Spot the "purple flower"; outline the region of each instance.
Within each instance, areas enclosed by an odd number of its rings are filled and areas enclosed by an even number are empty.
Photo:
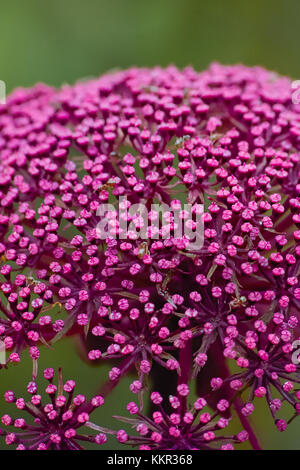
[[[49,368],[44,370],[44,376],[49,382],[45,390],[49,401],[43,404],[42,396],[38,392],[36,382],[30,382],[27,387],[27,391],[31,396],[30,401],[15,396],[13,391],[6,391],[5,396],[6,403],[14,403],[17,409],[24,416],[26,412],[29,418],[20,417],[14,418],[6,413],[1,419],[3,425],[10,430],[0,429],[0,435],[4,436],[7,445],[16,445],[18,450],[82,450],[82,443],[89,442],[100,444],[105,443],[107,439],[106,434],[102,432],[94,436],[83,434],[80,428],[85,427],[91,428],[94,424],[90,422],[90,414],[97,408],[104,404],[104,398],[99,395],[88,401],[83,394],[74,395],[76,383],[72,380],[68,380],[63,385],[61,373],[59,370],[58,387],[53,383],[54,369]]]
[[[0,108],[0,301],[0,337],[10,354],[7,362],[19,362],[21,350],[28,348],[36,367],[41,343],[52,343],[68,334],[78,334],[90,360],[113,361],[109,377],[114,385],[137,365],[138,391],[147,389],[147,375],[155,384],[157,368],[162,367],[180,383],[196,382],[198,392],[214,410],[218,410],[219,395],[230,404],[225,418],[235,407],[253,446],[258,447],[247,418],[254,410],[256,398],[265,398],[278,429],[284,430],[287,422],[277,417],[281,404],[286,401],[292,406],[293,414],[289,421],[299,414],[299,365],[294,353],[299,336],[300,282],[300,182],[300,107],[292,102],[291,81],[259,67],[223,66],[216,63],[200,74],[189,67],[181,71],[174,67],[146,69],[134,68],[56,90],[40,85],[28,90],[17,89]],[[186,232],[176,237],[179,224],[198,234],[201,228],[197,223],[203,205],[203,245],[195,246]],[[164,397],[170,395],[171,380],[166,380],[158,391]],[[204,430],[197,427],[195,447],[203,447]],[[168,214],[160,214],[152,204],[166,205]],[[205,395],[211,378],[216,392]],[[142,204],[147,213],[144,219],[135,205]],[[58,306],[64,318],[53,317]],[[98,210],[111,203],[105,215]],[[192,207],[190,216],[183,203]],[[230,373],[236,365],[243,370]],[[164,447],[175,444],[164,441]]]
[[[173,410],[169,415],[164,411],[163,400],[159,392],[151,392],[151,401],[156,405],[157,411],[153,412],[152,417],[145,416],[136,403],[132,402],[128,403],[127,409],[130,414],[136,417],[132,418],[115,417],[120,420],[130,424],[137,430],[138,436],[129,435],[123,430],[117,431],[117,439],[122,443],[138,446],[140,450],[208,450],[212,449],[233,450],[234,448],[233,444],[243,442],[248,439],[248,433],[244,430],[235,435],[227,435],[225,430],[230,420],[221,415],[229,408],[230,404],[226,399],[221,399],[217,404],[217,411],[212,414],[206,409],[207,401],[203,398],[198,398],[192,406],[188,406],[187,399],[189,392],[189,388],[187,384],[180,383],[177,388],[177,396],[169,396],[169,401]]]
[[[1,283],[0,288],[5,297],[6,301],[5,305],[0,302],[0,310],[2,314],[0,321],[0,338],[3,342],[6,350],[10,352],[7,362],[12,362],[16,363],[20,361],[20,354],[23,349],[29,348],[29,352],[32,359],[37,360],[41,354],[38,348],[39,343],[49,341],[64,327],[64,321],[61,319],[53,319],[47,312],[52,306],[52,300],[53,296],[52,291],[47,288],[46,284],[35,280],[22,274],[18,274],[13,282],[11,278],[12,271],[10,265],[4,265],[1,269],[1,274],[7,278],[7,282]]]

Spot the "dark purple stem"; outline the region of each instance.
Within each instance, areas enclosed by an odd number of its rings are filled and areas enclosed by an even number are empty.
[[[183,349],[180,349],[179,357],[180,369],[181,369],[180,374],[178,378],[178,384],[185,383],[186,385],[189,381],[192,362],[192,342],[188,341]]]
[[[249,421],[250,420],[246,418],[241,411],[243,404],[242,400],[239,395],[234,399],[233,405],[236,411],[240,421],[245,430],[248,432],[249,436],[249,441],[254,451],[255,450],[262,450],[254,431]]]
[[[192,341],[188,341],[183,349],[180,350],[179,357],[180,370],[180,374],[178,378],[178,385],[184,383],[184,384],[188,384],[189,383],[191,367],[192,363]],[[187,403],[186,397],[182,397],[181,400],[181,413],[184,414],[186,410],[186,401]]]

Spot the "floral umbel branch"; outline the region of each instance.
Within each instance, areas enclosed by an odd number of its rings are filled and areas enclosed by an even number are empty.
[[[29,354],[34,366],[27,389],[28,398],[17,398],[12,390],[4,392],[6,402],[15,404],[18,415],[2,415],[1,435],[5,443],[21,449],[81,450],[87,445],[105,443],[109,435],[118,442],[144,449],[182,450],[231,449],[247,439],[255,450],[261,447],[250,419],[257,402],[262,402],[278,430],[283,432],[300,412],[299,339],[300,275],[300,104],[293,102],[291,81],[261,68],[213,64],[201,74],[188,67],[181,72],[176,67],[126,70],[56,90],[41,84],[29,90],[17,89],[0,106],[0,339],[7,352],[0,371],[15,364],[21,368],[24,355]],[[99,369],[99,394],[91,399],[74,394],[75,381],[64,382],[60,369],[56,382],[53,369],[46,369],[46,399],[37,390],[38,363],[44,349],[71,335],[78,337],[88,361]],[[126,374],[134,374],[130,388],[135,397],[126,407],[130,416],[112,417],[110,429],[91,419],[91,414]],[[110,364],[108,383],[101,385],[101,364]],[[232,420],[240,423],[240,431],[234,434],[226,429]],[[121,428],[123,420],[133,428],[130,434]]]

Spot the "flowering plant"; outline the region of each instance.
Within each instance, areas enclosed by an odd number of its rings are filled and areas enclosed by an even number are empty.
[[[5,391],[5,401],[15,404],[20,416],[3,415],[0,433],[7,445],[16,445],[18,449],[83,449],[86,442],[105,443],[109,434],[122,443],[144,449],[230,449],[247,439],[255,450],[261,448],[250,421],[257,401],[264,402],[280,432],[300,413],[299,365],[297,350],[299,343],[300,271],[300,105],[293,104],[290,80],[258,67],[212,65],[200,74],[189,68],[180,71],[174,67],[146,69],[133,68],[56,90],[40,84],[29,90],[16,89],[0,107],[0,338],[8,354],[1,367],[22,366],[22,355],[29,354],[33,363],[33,377],[27,388],[31,399],[16,398],[13,391]],[[134,374],[130,389],[134,398],[127,406],[127,416],[117,417],[109,430],[90,420],[91,412],[105,402],[102,394],[90,399],[74,393],[74,381],[63,382],[61,369],[56,380],[53,369],[45,369],[47,401],[38,393],[36,381],[42,346],[53,346],[67,335],[80,336],[89,361],[112,365],[103,395],[108,394],[126,374]],[[240,430],[235,436],[226,429],[232,419],[240,421]],[[133,426],[132,435],[122,429],[122,421]],[[282,403],[288,404],[288,416],[281,416]],[[192,244],[192,235],[200,237],[197,244]],[[196,400],[187,397],[196,391]],[[157,210],[157,205],[164,205],[164,211]],[[149,396],[150,412],[145,405]],[[164,369],[165,380],[159,380]]]

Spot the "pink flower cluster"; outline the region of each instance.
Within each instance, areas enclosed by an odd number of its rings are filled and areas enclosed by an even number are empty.
[[[80,434],[79,430],[82,426],[93,427],[93,424],[89,422],[90,414],[97,408],[104,404],[104,398],[99,395],[87,401],[85,396],[81,394],[74,396],[74,392],[76,384],[72,379],[63,384],[61,371],[59,371],[59,383],[58,388],[53,382],[54,370],[49,368],[44,371],[44,378],[49,382],[45,390],[49,400],[43,407],[42,396],[38,393],[37,384],[33,381],[28,384],[27,391],[31,396],[30,402],[21,397],[17,399],[13,391],[6,391],[4,396],[7,403],[13,403],[19,412],[27,413],[33,420],[32,424],[23,418],[13,418],[7,414],[3,415],[1,419],[2,423],[5,427],[14,427],[13,431],[1,430],[1,435],[5,437],[6,445],[16,445],[17,450],[46,450],[50,449],[57,450],[82,450],[80,443],[92,442],[99,445],[107,442],[107,436],[103,432],[93,436]]]
[[[7,367],[22,360],[23,350],[28,351],[34,363],[34,372],[45,343],[53,345],[67,335],[81,335],[88,361],[96,361],[100,374],[102,362],[112,363],[108,389],[116,386],[125,374],[134,372],[136,376],[130,388],[141,397],[150,393],[151,409],[148,417],[140,404],[129,403],[127,410],[133,415],[137,436],[130,436],[123,430],[115,430],[116,438],[125,444],[139,445],[141,449],[231,449],[233,444],[249,439],[254,449],[259,446],[249,420],[258,400],[264,400],[278,430],[283,431],[300,412],[299,364],[294,351],[300,336],[300,106],[292,103],[291,80],[258,67],[212,65],[201,74],[188,67],[181,72],[176,68],[130,69],[55,90],[40,84],[29,90],[17,89],[0,108],[0,336],[7,350]],[[23,418],[13,419],[6,414],[1,420],[4,425],[23,429],[22,434],[0,430],[7,443],[22,448],[80,449],[79,441],[105,442],[107,430],[94,437],[77,434],[77,428],[88,423],[95,430],[103,428],[88,421],[92,408],[103,404],[98,396],[91,403],[79,398],[70,409],[71,398],[64,398],[52,383],[53,374],[48,372],[50,403],[43,406],[33,383],[30,387],[33,396],[29,405],[6,391],[6,400],[34,416],[34,424],[27,425]],[[152,204],[204,204],[204,244],[200,250],[188,250],[185,239],[158,237],[154,239],[97,237],[98,208],[109,202],[117,208],[119,196],[126,196],[129,207],[139,202],[150,208]],[[239,419],[243,428],[235,437],[225,433],[230,418]],[[192,406],[187,400],[187,394],[195,384],[198,397]],[[159,384],[158,375],[164,368],[171,384]],[[279,412],[284,402],[289,405],[290,414],[284,419]],[[201,411],[208,404],[210,411]]]

